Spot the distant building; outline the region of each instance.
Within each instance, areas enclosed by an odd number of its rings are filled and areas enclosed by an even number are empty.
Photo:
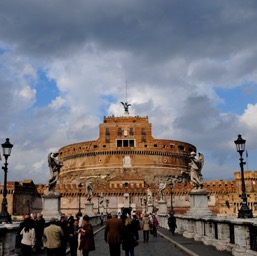
[[[164,193],[167,204],[169,210],[173,206],[175,213],[185,213],[190,205],[190,193],[192,187],[188,180],[189,169],[188,165],[190,152],[197,151],[196,147],[189,143],[174,140],[156,139],[152,137],[152,126],[147,117],[129,116],[127,111],[124,116],[118,117],[113,116],[105,117],[103,121],[99,126],[99,138],[95,140],[76,143],[62,147],[59,151],[59,160],[63,162],[56,190],[61,193],[61,212],[74,215],[78,212],[79,198],[81,198],[82,213],[85,206],[87,195],[86,186],[87,182],[91,182],[93,187],[93,195],[94,213],[103,212],[120,211],[125,205],[129,204],[133,211],[142,212],[147,210],[147,191],[149,187],[153,198],[153,211],[158,211],[159,191],[159,182],[164,179],[167,183]],[[240,172],[235,172],[234,181],[204,181],[204,187],[208,193],[208,204],[210,209],[221,215],[237,215],[241,202],[241,179]],[[35,185],[30,179],[22,182],[8,182],[8,211],[14,215],[20,215],[30,212],[39,212],[43,209],[41,197],[46,189],[46,184]],[[245,171],[245,177],[246,189],[249,205],[253,210],[253,214],[257,215],[257,172]],[[77,186],[82,183],[81,192]],[[3,186],[0,187],[1,194],[3,190]],[[171,187],[170,180],[173,183]],[[0,199],[2,201],[2,193]]]

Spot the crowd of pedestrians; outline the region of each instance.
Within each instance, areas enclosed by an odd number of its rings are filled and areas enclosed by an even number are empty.
[[[70,216],[69,218],[64,214],[58,219],[53,217],[46,223],[41,213],[35,214],[34,213],[30,215],[24,215],[22,221],[19,226],[16,237],[16,248],[20,248],[21,256],[30,256],[34,253],[40,253],[46,250],[47,256],[65,256],[68,244],[70,247],[70,252],[71,256],[77,256],[79,255],[88,256],[90,251],[95,249],[94,241],[93,228],[89,221],[89,216],[86,215],[82,217],[80,212],[76,217]]]
[[[69,245],[71,256],[89,256],[90,251],[92,251],[96,249],[94,238],[93,228],[90,222],[90,217],[87,215],[77,214],[75,217],[71,216],[69,218],[64,214],[58,219],[52,217],[48,223],[46,223],[41,213],[36,214],[25,215],[23,220],[20,224],[17,234],[16,241],[16,247],[21,248],[21,256],[31,256],[33,252],[37,253],[46,250],[48,256],[65,256],[67,247]],[[135,213],[126,212],[120,213],[113,212],[107,215],[107,220],[105,224],[104,235],[105,242],[108,243],[110,256],[120,256],[123,249],[125,256],[136,256],[136,251],[135,249],[139,242],[139,230],[142,230],[144,243],[148,243],[150,234],[157,238],[158,220],[154,214],[143,214],[139,215]],[[176,225],[176,219],[173,214],[170,214],[168,218],[168,224],[171,232],[174,236]],[[104,217],[102,213],[101,218],[101,225],[104,225]]]

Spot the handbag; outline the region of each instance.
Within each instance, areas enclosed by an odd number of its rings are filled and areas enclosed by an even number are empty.
[[[139,246],[137,245],[139,244],[138,241],[136,239],[133,239],[133,247]]]
[[[21,244],[22,236],[21,234],[17,233],[15,239],[15,247],[16,249],[21,248]]]

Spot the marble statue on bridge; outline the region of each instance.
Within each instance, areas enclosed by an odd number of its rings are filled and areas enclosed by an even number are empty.
[[[203,179],[201,171],[203,167],[204,163],[204,156],[202,153],[198,153],[198,156],[195,152],[191,152],[190,154],[190,158],[191,162],[189,163],[190,171],[190,178],[192,183],[194,187],[194,189],[203,189]]]
[[[48,154],[48,164],[50,171],[50,177],[48,181],[48,188],[45,193],[45,194],[50,195],[55,194],[55,188],[58,181],[59,177],[60,170],[63,165],[63,163],[57,159],[58,155],[58,153],[52,153],[52,152]]]

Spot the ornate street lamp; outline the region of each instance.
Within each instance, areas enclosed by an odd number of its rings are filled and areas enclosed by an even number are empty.
[[[79,208],[78,212],[80,215],[81,211],[81,195],[82,187],[82,183],[79,183],[78,186],[79,194],[78,192],[79,202]]]
[[[244,160],[242,156],[244,151],[245,151],[245,146],[246,140],[242,139],[241,135],[239,133],[237,140],[233,141],[236,145],[237,151],[240,155],[240,163],[241,175],[242,189],[242,193],[241,198],[242,202],[241,207],[238,213],[238,218],[251,218],[253,217],[252,210],[248,208],[247,200],[245,184],[244,175],[244,166],[246,163],[242,160]]]
[[[2,168],[4,171],[4,188],[3,193],[2,208],[0,216],[0,222],[11,223],[11,217],[7,209],[8,204],[7,203],[7,177],[8,165],[7,160],[10,155],[11,155],[11,151],[13,146],[9,141],[9,137],[8,139],[7,137],[5,143],[2,144],[3,154],[3,155],[5,158],[5,162],[3,167]]]

